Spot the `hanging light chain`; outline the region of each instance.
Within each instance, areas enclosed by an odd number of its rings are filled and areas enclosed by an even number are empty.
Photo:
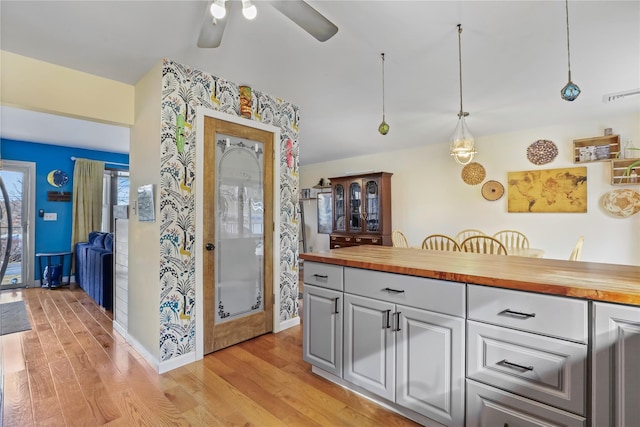
[[[385,119],[385,78],[384,69],[385,53],[381,53],[382,65],[382,102],[383,122]]]
[[[464,116],[468,116],[470,114],[463,112],[462,79],[462,73],[461,46],[461,42],[462,24],[457,24],[458,30],[459,53],[459,78],[460,100],[460,110],[457,116],[460,118]]]
[[[569,17],[568,4],[568,0],[565,1],[566,11],[566,22],[567,42],[568,62],[568,80],[571,81],[570,57],[570,52],[569,31]]]

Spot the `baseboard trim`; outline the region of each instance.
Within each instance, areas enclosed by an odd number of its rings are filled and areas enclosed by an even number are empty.
[[[112,325],[114,330],[118,332],[125,340],[128,343],[157,371],[161,373],[159,370],[160,364],[157,358],[152,355],[149,351],[126,331],[124,329],[121,325],[114,321],[112,321]]]
[[[300,324],[300,317],[295,317],[284,321],[280,322],[276,329],[275,327],[273,333],[281,332],[282,331],[298,325]]]
[[[183,366],[192,363],[196,361],[196,356],[195,351],[186,354],[175,357],[167,361],[160,362],[158,372],[162,374],[169,371]]]

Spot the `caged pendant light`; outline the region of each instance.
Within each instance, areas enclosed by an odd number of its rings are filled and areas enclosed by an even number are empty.
[[[381,124],[379,126],[378,130],[380,134],[385,135],[389,132],[389,126],[385,120],[385,101],[384,78],[384,68],[385,54],[381,52],[382,66],[382,111],[383,115]]]
[[[566,23],[567,41],[568,63],[568,82],[561,90],[561,96],[563,100],[570,101],[574,101],[578,97],[581,92],[580,88],[576,84],[571,81],[570,54],[569,29],[568,0],[565,0],[566,12]]]
[[[461,24],[458,24],[459,69],[460,104],[460,110],[458,114],[459,119],[453,135],[450,140],[450,153],[458,164],[465,165],[470,163],[473,159],[476,153],[475,145],[475,141],[466,124],[465,119],[470,113],[463,111],[462,94],[462,76],[461,53],[461,38],[462,28]]]

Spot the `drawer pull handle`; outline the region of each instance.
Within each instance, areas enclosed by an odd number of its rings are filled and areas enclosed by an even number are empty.
[[[392,293],[402,293],[406,292],[403,290],[399,290],[390,288],[386,287],[388,288],[384,288],[383,291],[386,291]]]
[[[335,307],[334,313],[337,314],[339,313],[338,307],[339,297],[336,297],[334,300],[334,309]]]
[[[525,366],[510,362],[508,360],[504,359],[498,364],[502,364],[508,367],[510,367],[520,369],[526,371],[530,371],[534,370],[534,366]]]
[[[536,314],[534,313],[527,313],[515,311],[508,309],[506,309],[499,313],[500,314],[504,314],[518,317],[531,318],[536,316]]]
[[[315,277],[317,279],[327,280],[329,276],[325,275],[314,274],[313,277]]]
[[[386,318],[386,324],[385,329],[389,329],[391,326],[390,324],[391,310],[385,310]]]

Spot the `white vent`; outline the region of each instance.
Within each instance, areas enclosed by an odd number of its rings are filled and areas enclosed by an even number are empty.
[[[622,98],[633,95],[637,95],[640,94],[640,88],[636,89],[634,89],[615,93],[607,94],[606,93],[603,97],[603,102],[606,103]]]

